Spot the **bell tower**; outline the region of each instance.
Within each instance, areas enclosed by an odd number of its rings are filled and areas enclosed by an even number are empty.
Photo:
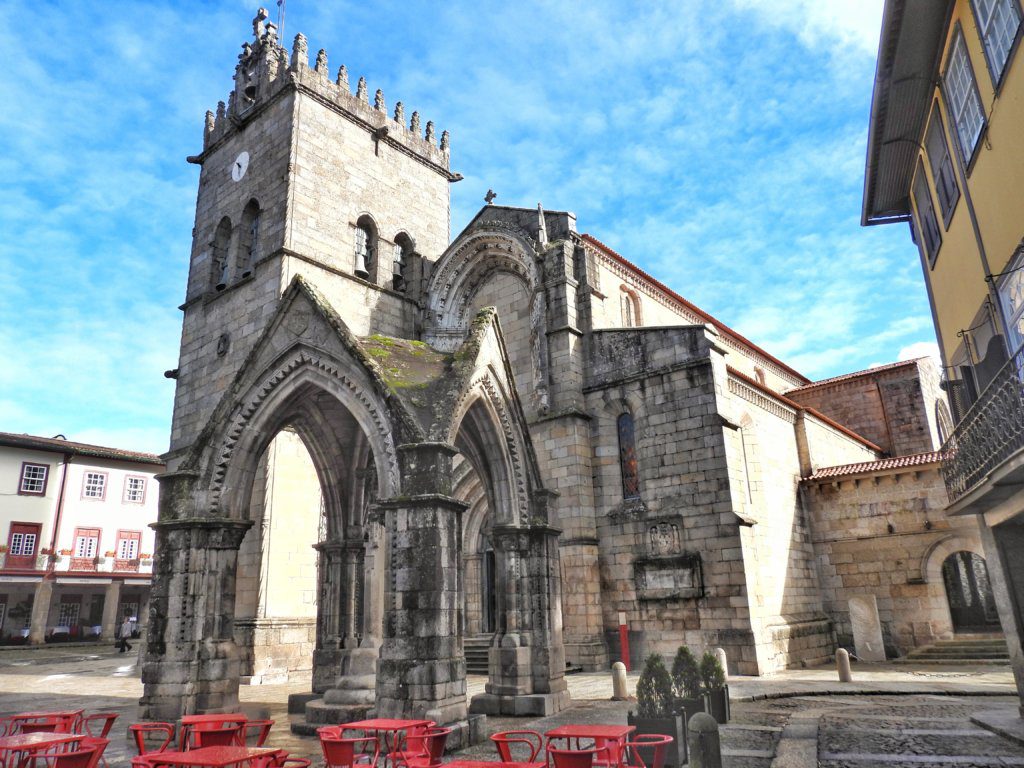
[[[290,53],[279,43],[277,29],[264,8],[253,18],[253,38],[242,45],[229,98],[206,114],[201,153],[187,159],[201,167],[184,315],[170,455],[188,449],[246,356],[291,280],[299,273],[314,284],[357,336],[375,333],[415,338],[419,303],[430,266],[449,243],[449,184],[462,178],[449,170],[449,137],[398,101],[390,112],[381,89],[370,98],[365,78],[359,78],[353,94],[344,64],[330,76],[326,51],[319,50],[311,67],[306,37],[296,34]]]

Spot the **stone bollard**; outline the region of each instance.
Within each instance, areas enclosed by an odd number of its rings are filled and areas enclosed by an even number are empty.
[[[836,665],[840,682],[852,682],[852,674],[848,652],[841,648],[836,651]]]
[[[615,662],[612,666],[612,680],[613,690],[612,701],[624,701],[628,699],[627,678],[627,672],[624,662]]]
[[[718,724],[712,716],[706,713],[699,712],[689,719],[688,728],[689,768],[722,768],[722,760]]]
[[[713,650],[715,656],[721,665],[727,678],[729,673],[728,674],[727,656],[726,651],[722,648],[718,647]]]

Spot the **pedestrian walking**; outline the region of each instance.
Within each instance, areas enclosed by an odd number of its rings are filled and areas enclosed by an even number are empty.
[[[119,653],[124,653],[127,651],[131,651],[132,647],[128,642],[128,639],[132,632],[132,625],[131,616],[125,615],[124,620],[120,628]]]

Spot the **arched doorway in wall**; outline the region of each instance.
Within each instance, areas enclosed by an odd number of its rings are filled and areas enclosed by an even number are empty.
[[[460,431],[456,444],[461,451],[453,460],[453,481],[455,497],[469,506],[463,516],[463,567],[462,572],[463,594],[463,646],[468,674],[484,675],[488,673],[488,651],[497,628],[497,589],[494,552],[489,536],[493,518],[491,513],[493,493],[491,471],[475,420],[471,418],[467,429]]]
[[[351,654],[369,634],[379,639],[383,607],[374,590],[383,587],[383,557],[377,557],[381,526],[368,522],[369,509],[378,496],[378,475],[367,435],[351,411],[331,393],[313,383],[298,386],[264,422],[258,457],[237,484],[249,483],[250,490],[239,497],[254,524],[240,545],[236,582],[235,637],[242,661],[241,676],[253,683],[282,681],[312,674],[314,691],[322,692],[333,686],[340,675],[350,674]]]
[[[280,682],[311,672],[315,639],[318,598],[317,581],[317,552],[312,545],[321,541],[325,532],[323,495],[312,458],[298,433],[287,426],[273,438],[260,458],[250,503],[250,514],[254,524],[246,534],[239,549],[235,612],[235,635],[242,657],[242,679],[253,684]]]
[[[998,631],[1000,627],[999,620],[984,558],[975,553],[967,551],[958,551],[948,556],[943,563],[942,573],[953,626],[955,632],[979,632]]]

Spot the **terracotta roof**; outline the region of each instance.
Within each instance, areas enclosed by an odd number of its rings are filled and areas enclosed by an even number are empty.
[[[787,390],[788,394],[806,391],[819,387],[854,379],[859,377],[871,375],[881,372],[892,370],[902,367],[915,365],[921,360],[926,358],[920,357],[914,359],[881,365],[867,369],[824,379]]]
[[[601,250],[608,256],[650,283],[724,334],[769,360],[797,379],[810,383],[810,379],[784,363],[726,325],[687,300],[667,286],[622,256],[593,236],[588,234],[582,234],[583,239]]]
[[[162,459],[155,454],[87,444],[56,438],[49,438],[31,435],[0,432],[0,446],[27,448],[27,449],[93,457],[158,465],[163,465]]]
[[[888,458],[870,462],[865,462],[829,467],[819,468],[802,480],[819,480],[861,474],[865,474],[925,465],[941,462],[944,458],[944,454],[940,451],[929,452]]]
[[[728,373],[743,381],[750,386],[796,410],[808,413],[821,421],[878,453],[884,453],[882,448],[817,410],[811,407],[803,405],[771,389],[752,378],[730,366],[726,366]]]

